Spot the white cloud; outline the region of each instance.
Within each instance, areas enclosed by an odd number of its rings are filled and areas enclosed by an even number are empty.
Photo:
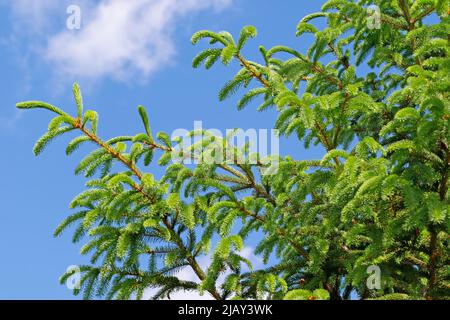
[[[254,249],[252,247],[246,246],[241,250],[240,255],[245,258],[249,260],[252,264],[253,268],[257,268],[263,265],[263,260],[258,256],[254,253]],[[244,272],[246,269],[248,272],[248,268],[245,264],[244,268]]]
[[[172,63],[175,59],[177,52],[173,38],[174,32],[183,28],[189,16],[204,11],[218,12],[230,8],[234,0],[78,0],[64,0],[60,1],[48,0],[0,0],[0,5],[9,7],[11,12],[12,33],[0,39],[0,43],[17,49],[21,57],[33,56],[36,60],[26,62],[32,66],[45,60],[59,80],[69,78],[97,80],[106,77],[122,80],[137,79],[146,79],[156,71]],[[72,3],[81,7],[81,30],[67,30],[65,21],[69,16],[65,9]]]
[[[45,58],[54,65],[60,74],[94,79],[109,76],[118,79],[128,79],[135,76],[145,78],[171,62],[176,54],[172,35],[175,28],[182,28],[182,18],[205,9],[222,10],[231,5],[232,0],[103,0],[95,6],[90,6],[88,19],[85,15],[86,10],[82,8],[82,26],[80,30],[64,30],[49,37],[44,53]]]

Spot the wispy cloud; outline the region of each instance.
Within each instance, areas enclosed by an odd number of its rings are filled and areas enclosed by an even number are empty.
[[[41,0],[37,1],[23,0],[15,0],[9,2],[13,16],[13,28],[15,32],[20,32],[23,30],[30,34],[45,32],[48,27],[49,29],[52,19],[47,19],[59,6],[58,2],[53,0]]]
[[[21,118],[23,113],[21,112],[15,111],[12,115],[8,116],[0,116],[0,131],[12,131],[16,129],[17,125]]]
[[[96,1],[92,0],[72,1],[81,6],[81,30],[68,30],[63,23],[58,23],[58,27],[48,25],[50,21],[65,21],[61,18],[68,17],[64,7],[52,0],[33,1],[18,0],[12,2],[11,6],[17,32],[29,32],[27,30],[38,30],[31,33],[39,33],[40,38],[31,45],[38,43],[40,54],[51,66],[53,71],[58,75],[96,80],[105,77],[122,80],[147,78],[156,71],[173,62],[177,52],[173,38],[174,31],[183,27],[183,19],[202,10],[220,11],[230,7],[233,0],[105,0]],[[65,6],[71,3],[65,2]]]

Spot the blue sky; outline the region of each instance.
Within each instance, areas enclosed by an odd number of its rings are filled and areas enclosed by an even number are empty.
[[[273,111],[258,113],[253,105],[237,113],[235,106],[236,98],[219,103],[217,93],[224,82],[232,77],[237,68],[236,63],[227,68],[219,66],[207,71],[190,67],[192,59],[202,46],[191,46],[190,41],[191,34],[199,29],[226,30],[236,35],[243,25],[253,24],[258,30],[258,37],[250,42],[244,52],[250,59],[257,58],[257,46],[262,44],[266,47],[282,44],[291,46],[304,53],[309,42],[295,37],[295,27],[302,16],[318,10],[323,1],[289,0],[140,0],[132,1],[110,0],[57,1],[51,0],[0,0],[0,138],[2,142],[0,197],[2,208],[0,212],[0,299],[74,299],[70,290],[58,284],[58,279],[68,266],[86,263],[87,259],[79,255],[80,245],[72,245],[69,232],[56,240],[52,235],[55,227],[69,213],[68,204],[73,197],[83,190],[85,178],[72,174],[77,162],[88,149],[84,149],[69,158],[64,152],[68,138],[57,140],[37,159],[31,152],[35,141],[45,130],[51,115],[45,112],[22,112],[15,109],[16,102],[27,100],[44,100],[67,110],[75,111],[71,93],[71,84],[76,81],[81,85],[86,107],[99,111],[100,116],[99,133],[104,138],[125,134],[134,134],[142,131],[136,108],[139,104],[147,106],[153,130],[171,132],[177,128],[191,129],[195,120],[201,120],[206,128],[272,128],[276,115]],[[282,154],[292,154],[298,158],[319,158],[322,150],[305,151],[297,141],[282,139],[280,147]],[[80,30],[66,29],[67,7],[72,4],[79,5],[82,15]]]

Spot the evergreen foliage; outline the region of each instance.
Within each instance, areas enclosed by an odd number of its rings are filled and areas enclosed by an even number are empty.
[[[87,299],[96,296],[119,299],[141,298],[147,288],[156,288],[155,299],[164,298],[179,290],[202,292],[218,299],[351,299],[450,299],[449,235],[450,221],[449,175],[450,171],[450,89],[449,4],[447,0],[329,0],[320,12],[304,17],[297,26],[297,35],[312,34],[315,38],[306,55],[286,46],[259,49],[260,62],[248,60],[241,51],[257,32],[253,26],[245,26],[236,40],[228,32],[199,31],[192,36],[192,44],[208,39],[210,45],[194,59],[193,66],[210,68],[217,63],[228,65],[235,61],[241,66],[238,72],[220,91],[219,98],[223,100],[239,91],[244,91],[237,109],[252,105],[256,99],[264,101],[257,109],[275,108],[279,114],[274,126],[284,135],[293,135],[308,148],[311,144],[324,146],[326,153],[322,159],[310,160],[280,159],[278,173],[271,175],[261,175],[264,164],[199,164],[194,168],[178,163],[170,164],[171,154],[179,142],[171,140],[166,133],[152,134],[147,113],[141,105],[138,110],[143,122],[143,133],[103,140],[97,134],[98,114],[91,110],[84,111],[80,90],[74,86],[77,115],[73,116],[48,103],[33,101],[16,104],[21,109],[44,108],[56,114],[47,131],[36,143],[34,151],[38,155],[55,138],[69,131],[77,131],[81,135],[69,143],[66,152],[71,155],[82,143],[90,142],[98,146],[78,164],[76,172],[89,178],[85,189],[70,205],[75,211],[58,226],[55,237],[73,225],[73,242],[85,241],[80,253],[91,256],[91,264],[82,267],[82,285],[79,291]],[[276,264],[255,270],[241,252],[245,242],[256,233],[264,234],[255,251],[266,261],[275,256]],[[376,265],[381,268],[381,288],[372,290],[366,286],[367,266]],[[366,7],[374,4],[380,7],[380,29],[368,28]],[[165,168],[165,175],[159,180],[142,169],[155,159]],[[177,272],[186,267],[196,274],[199,283],[177,278]],[[212,257],[209,266],[203,269],[198,260],[205,255]],[[313,22],[325,19],[327,26],[320,30]],[[423,22],[432,14],[437,22],[432,24]],[[202,158],[208,150],[205,144],[201,155],[187,155]],[[60,278],[63,283],[72,273],[66,273]],[[225,282],[218,281],[220,275],[225,275]]]

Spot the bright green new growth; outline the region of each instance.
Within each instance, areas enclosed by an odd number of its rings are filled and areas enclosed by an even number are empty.
[[[242,66],[234,78],[226,83],[219,95],[221,101],[243,88],[247,91],[237,105],[239,110],[259,99],[258,111],[275,107],[279,114],[274,126],[285,135],[295,135],[308,149],[312,143],[325,149],[324,158],[314,160],[297,160],[287,157],[280,159],[278,172],[273,175],[261,176],[262,164],[200,164],[193,168],[179,163],[169,164],[173,151],[179,142],[160,132],[153,138],[145,108],[138,107],[146,133],[103,140],[96,135],[98,116],[94,111],[84,111],[78,85],[73,86],[78,115],[74,117],[44,102],[19,102],[18,109],[45,108],[57,114],[46,133],[37,142],[34,153],[39,154],[52,139],[68,131],[76,130],[82,134],[70,142],[66,151],[68,155],[88,140],[99,147],[83,159],[75,170],[89,178],[87,189],[75,198],[70,206],[77,211],[64,220],[55,232],[55,236],[74,225],[73,242],[87,240],[80,253],[91,255],[91,264],[82,267],[82,291],[86,299],[95,296],[120,299],[142,298],[146,289],[155,288],[153,299],[164,298],[179,290],[204,292],[217,299],[350,299],[450,299],[449,237],[450,219],[449,175],[450,171],[450,62],[448,0],[351,1],[329,0],[320,12],[303,18],[297,27],[297,35],[312,34],[315,40],[305,55],[287,47],[259,48],[260,62],[249,61],[242,53],[242,47],[257,34],[253,26],[244,27],[237,41],[227,32],[200,31],[191,38],[194,45],[204,38],[214,46],[205,49],[192,61],[195,68],[203,64],[208,69],[220,60],[225,66],[236,60]],[[267,263],[271,256],[276,262],[272,265],[255,270],[241,252],[247,240],[256,234],[264,235],[254,251]],[[368,28],[367,5],[377,4],[381,10],[380,29]],[[142,170],[158,155],[158,164],[167,168],[161,180]],[[381,269],[380,288],[368,288],[368,266],[377,266]],[[177,277],[177,272],[186,267],[191,269],[199,281],[186,281]],[[312,24],[317,19],[326,19],[327,27],[321,31]],[[206,255],[212,257],[207,268],[199,264],[199,258]],[[429,15],[434,15],[435,24],[423,23]],[[122,163],[123,171],[112,170],[114,163]],[[67,273],[60,278],[64,282],[73,274]],[[218,280],[225,273],[225,281]]]

